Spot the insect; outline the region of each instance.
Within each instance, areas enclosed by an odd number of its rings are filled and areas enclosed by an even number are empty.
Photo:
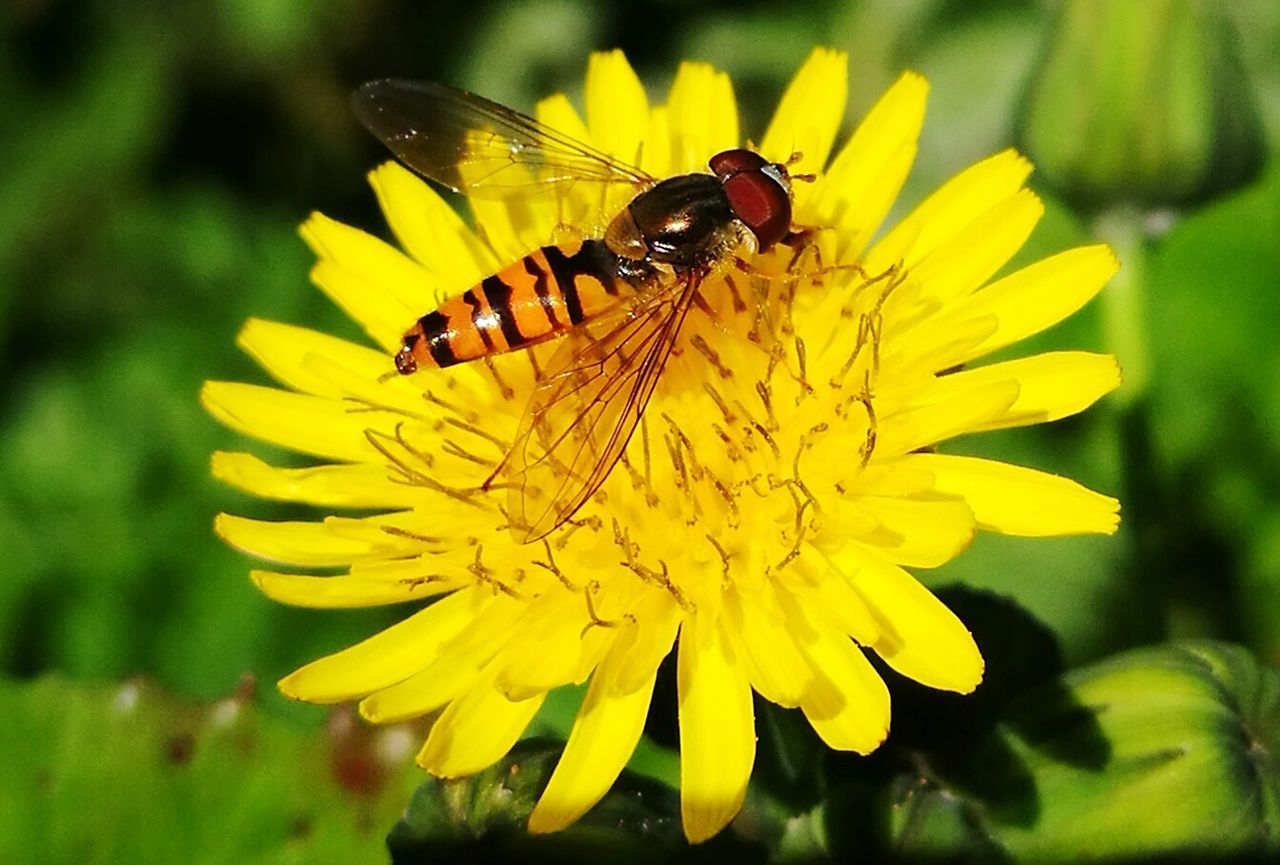
[[[517,112],[476,95],[441,84],[382,79],[361,86],[352,97],[356,115],[407,167],[452,190],[476,198],[512,199],[566,191],[578,184],[600,184],[602,195],[620,187],[632,196],[598,236],[537,248],[422,316],[406,333],[394,363],[401,374],[447,366],[564,337],[535,386],[513,444],[499,469],[509,478],[508,518],[513,534],[524,543],[540,539],[572,517],[606,479],[634,433],[692,305],[706,306],[698,291],[706,278],[791,236],[792,179],[785,164],[772,163],[750,149],[730,149],[711,156],[708,171],[660,180]]]

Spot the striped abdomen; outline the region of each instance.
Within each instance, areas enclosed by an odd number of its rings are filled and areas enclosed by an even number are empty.
[[[395,359],[398,370],[406,375],[424,367],[443,367],[522,347],[562,333],[615,304],[621,293],[628,293],[628,283],[619,276],[619,260],[601,240],[587,240],[580,243],[542,247],[507,266],[419,319],[404,336],[403,347]]]

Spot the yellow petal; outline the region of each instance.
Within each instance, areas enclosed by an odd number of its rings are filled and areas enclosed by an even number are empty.
[[[528,603],[526,613],[514,626],[512,636],[494,661],[495,687],[512,699],[521,699],[531,694],[574,682],[583,668],[591,669],[614,640],[613,628],[597,626],[584,629],[587,619],[582,596],[562,591],[554,591]]]
[[[422,499],[421,491],[404,484],[391,481],[387,466],[369,463],[326,465],[292,469],[273,466],[248,453],[217,451],[212,456],[212,474],[220,480],[259,497],[334,507],[392,509],[411,506]]]
[[[614,647],[616,671],[611,678],[619,695],[629,693],[643,686],[654,674],[673,646],[680,623],[680,609],[669,593],[664,590],[656,590],[649,593],[634,606],[634,622],[627,625],[619,636]]]
[[[601,214],[601,191],[598,184],[578,183],[560,190],[556,210],[557,222],[574,226],[587,234],[598,235],[603,233],[612,214]],[[564,94],[558,93],[537,102],[535,115],[540,122],[565,134],[575,141],[590,143],[592,138],[585,123]]]
[[[956,327],[955,322],[993,315],[998,325],[993,333],[966,355],[955,357],[954,363],[965,362],[1021,340],[1058,322],[1075,312],[1093,297],[1119,268],[1118,260],[1107,246],[1100,244],[1066,251],[1026,267],[994,283],[956,304],[936,323],[940,328]]]
[[[924,297],[946,304],[972,292],[988,279],[1021,248],[1043,214],[1044,207],[1040,199],[1028,190],[1020,190],[974,218],[971,222],[939,245],[926,257],[910,270],[908,278],[919,281]]]
[[[927,686],[963,693],[971,692],[982,679],[984,663],[972,636],[960,620],[927,589],[903,569],[868,553],[849,563],[849,575],[852,586],[863,598],[882,625],[882,637],[871,647],[895,670]]]
[[[735,97],[729,76],[709,64],[686,61],[680,65],[668,95],[667,110],[670,127],[671,154],[667,174],[679,174],[706,171],[708,161],[714,154],[739,146],[738,120]]]
[[[691,617],[686,620],[679,642],[677,670],[681,767],[681,802],[684,833],[690,842],[697,843],[715,835],[740,811],[755,755],[755,734],[751,690],[744,670],[716,625]],[[712,633],[700,634],[698,628],[708,629]]]
[[[935,325],[935,321],[944,315],[934,315],[904,333],[903,338],[893,340],[891,346],[887,346],[882,361],[883,367],[910,370],[922,369],[932,374],[951,369],[962,363],[963,359],[973,356],[976,350],[995,333],[999,325],[995,315],[987,315],[956,322],[947,317],[945,324]]]
[[[363,695],[405,679],[431,662],[440,645],[485,613],[495,599],[472,587],[455,592],[372,637],[347,649],[312,662],[279,681],[278,686],[285,695],[294,699],[323,703],[339,702]]]
[[[457,577],[442,576],[435,578],[427,576],[405,579],[386,579],[364,574],[321,576],[279,573],[258,570],[251,573],[251,578],[264,594],[278,602],[300,607],[322,609],[339,609],[360,608],[412,601],[419,601],[456,588],[466,583]]]
[[[938,567],[954,558],[972,542],[976,529],[974,514],[967,504],[962,500],[894,498],[865,496],[855,501],[858,507],[875,518],[877,526],[873,532],[859,536],[858,541],[874,546],[887,559],[897,564],[923,568]]]
[[[391,351],[398,349],[403,332],[424,312],[433,308],[439,295],[439,285],[425,269],[391,246],[366,233],[330,219],[314,212],[301,227],[301,234],[320,260],[312,270],[312,280],[385,349]]]
[[[237,337],[238,344],[278,381],[297,391],[318,396],[341,398],[347,395],[334,381],[320,374],[314,364],[309,362],[318,357],[345,368],[353,374],[374,382],[392,370],[392,359],[385,353],[304,328],[254,318],[247,321]],[[398,378],[387,382],[398,386],[382,390],[390,396],[418,394],[417,399],[420,404],[420,394],[405,379]]]
[[[360,716],[372,723],[389,724],[417,718],[435,710],[481,684],[483,670],[466,659],[447,655],[433,659],[421,670],[401,681],[376,691],[359,703]]]
[[[801,159],[787,167],[793,173],[821,172],[826,164],[836,135],[843,120],[848,88],[847,55],[843,52],[817,47],[792,80],[782,98],[759,148],[762,155],[773,161],[786,162],[795,153],[801,154]],[[803,184],[796,184],[796,198],[802,201],[812,190]]]
[[[560,830],[577,820],[604,796],[618,776],[633,752],[642,734],[655,680],[651,676],[640,688],[621,694],[612,679],[617,667],[611,654],[594,674],[562,755],[528,822],[529,831],[536,834]]]
[[[764,609],[762,592],[755,596],[744,597],[737,590],[725,593],[725,614],[728,618],[728,630],[734,636],[733,645],[742,663],[752,687],[766,699],[779,705],[790,708],[798,706],[804,693],[808,690],[813,677],[809,666],[786,627],[781,610],[774,604],[772,609]]]
[[[404,539],[388,533],[354,536],[337,529],[328,521],[324,522],[256,520],[219,513],[214,522],[215,532],[228,544],[250,555],[267,560],[302,566],[323,566],[347,564],[360,559],[390,558],[415,548]]]
[[[512,702],[492,687],[481,682],[450,704],[434,725],[417,759],[418,764],[437,777],[452,778],[473,774],[487,767],[507,753],[524,731],[545,699],[545,693],[520,702]]]
[[[986,426],[1005,416],[1019,396],[1018,382],[1006,380],[979,387],[939,387],[935,392],[938,400],[897,412],[878,422],[878,437],[874,455],[879,458],[897,456]],[[946,382],[955,376],[946,376],[939,382]]]
[[[421,179],[396,162],[386,162],[367,175],[388,223],[402,247],[429,271],[439,295],[451,295],[461,292],[497,269],[497,263],[490,252],[443,199]]]
[[[219,421],[244,434],[299,452],[321,457],[348,461],[377,460],[380,456],[365,437],[366,429],[373,428],[389,433],[394,425],[385,417],[352,411],[352,406],[339,401],[248,384],[210,381],[201,390],[201,404]]]
[[[554,209],[555,202],[546,195],[533,196],[515,196],[503,199],[471,198],[469,202],[476,224],[483,228],[483,235],[499,268],[515,261],[531,251],[552,242],[554,229],[558,221]],[[511,183],[522,184],[513,176]],[[532,183],[532,174],[528,174],[527,181]]]
[[[840,261],[857,260],[896,199],[917,153],[917,141],[923,121],[928,85],[924,78],[914,73],[905,73],[880,99],[864,118],[848,142],[819,181],[806,209],[797,211],[797,221],[803,224],[830,227],[837,231],[837,256]]]
[[[831,571],[829,565],[820,579],[797,594],[800,599],[800,609],[822,611],[822,618],[828,625],[864,645],[870,645],[880,638],[880,627],[875,618],[861,597],[854,591],[845,577],[839,573]]]
[[[830,748],[866,754],[876,749],[889,733],[890,702],[887,688],[862,651],[844,635],[820,626],[814,632],[814,639],[801,646],[813,671],[813,680],[801,703],[801,708],[814,729]]]
[[[1016,193],[1022,186],[1031,169],[1030,163],[1014,151],[1006,150],[975,164],[947,182],[923,202],[905,219],[873,246],[866,256],[865,265],[869,273],[881,273],[900,260],[910,270],[932,251],[1002,200]]]
[[[585,91],[586,118],[592,141],[604,152],[630,164],[636,164],[640,161],[642,145],[646,138],[649,106],[643,85],[621,51],[616,49],[608,52],[595,52],[590,57],[586,76]]]
[[[904,462],[924,468],[934,475],[936,489],[944,493],[964,497],[982,528],[1007,534],[1038,537],[1090,533],[1113,534],[1118,526],[1120,503],[1115,499],[1090,490],[1072,480],[1032,469],[979,458],[937,454],[914,454],[903,457]]]
[[[584,122],[567,97],[562,93],[557,93],[538,101],[534,115],[540,122],[560,132],[577,141],[590,142],[590,134]]]
[[[648,134],[643,147],[639,167],[652,176],[661,178],[676,173],[671,169],[672,157],[672,122],[668,106],[654,106],[649,113]],[[601,233],[606,229],[608,222],[603,222]]]
[[[467,627],[441,640],[423,660],[423,664],[410,675],[370,694],[360,705],[361,715],[374,723],[390,723],[418,716],[434,710],[466,691],[480,690],[497,692],[492,688],[493,672],[490,662],[500,650],[525,608],[525,604],[504,594],[491,595],[491,602],[480,615],[473,616]]]
[[[977,426],[975,430],[988,430],[1054,421],[1080,412],[1120,384],[1120,371],[1114,356],[1078,351],[1047,353],[964,371],[948,377],[957,379],[956,384],[976,384],[984,386],[1001,381],[1017,381],[1020,394],[1004,414]]]

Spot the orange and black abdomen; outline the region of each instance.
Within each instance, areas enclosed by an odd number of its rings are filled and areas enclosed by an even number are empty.
[[[423,316],[405,335],[402,349],[396,359],[397,368],[404,374],[425,367],[443,367],[523,347],[570,330],[579,323],[613,306],[628,287],[619,275],[619,260],[600,239],[571,244],[543,247],[519,259]]]

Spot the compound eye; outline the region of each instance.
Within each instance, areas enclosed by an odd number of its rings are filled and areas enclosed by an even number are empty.
[[[722,179],[746,171],[760,170],[768,164],[766,160],[756,152],[739,148],[721,152],[712,157],[709,161],[709,167],[716,176]]]
[[[791,217],[791,201],[786,189],[775,179],[760,171],[748,171],[731,175],[724,183],[724,188],[735,216],[750,228],[758,240],[760,251],[765,251],[785,236],[790,227]]]

